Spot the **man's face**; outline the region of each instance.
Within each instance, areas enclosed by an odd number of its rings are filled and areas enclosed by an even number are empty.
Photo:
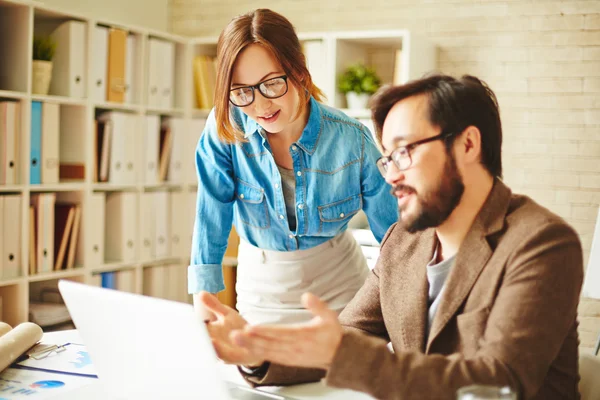
[[[393,163],[388,168],[386,180],[392,187],[392,194],[397,197],[400,214],[399,221],[410,233],[438,226],[446,220],[459,203],[464,191],[464,185],[452,151],[447,151],[442,139],[421,144],[409,150],[412,163],[405,171],[399,171]],[[440,134],[440,128],[432,125],[428,120],[428,99],[424,94],[407,98],[395,104],[386,117],[383,128],[382,142],[385,154],[389,155],[394,149]]]

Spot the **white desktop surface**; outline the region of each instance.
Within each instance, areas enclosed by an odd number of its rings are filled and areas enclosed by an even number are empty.
[[[331,400],[369,400],[373,398],[363,393],[348,390],[336,389],[327,387],[323,382],[312,383],[283,387],[262,387],[261,390],[280,394],[302,400],[326,399]],[[52,400],[79,400],[83,399],[90,400],[106,400],[106,397],[98,380],[94,380],[90,379],[90,384],[66,393],[53,397]],[[42,343],[54,344],[75,343],[85,344],[76,330],[64,331],[45,333],[42,339]],[[220,364],[221,373],[224,378],[229,381],[249,386],[241,376],[236,367],[231,365]],[[198,399],[202,398],[200,392]]]

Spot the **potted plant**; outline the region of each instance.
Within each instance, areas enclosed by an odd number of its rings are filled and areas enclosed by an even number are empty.
[[[353,109],[362,109],[366,108],[370,96],[376,92],[381,85],[381,81],[373,68],[369,68],[362,64],[356,64],[348,67],[340,77],[338,83],[338,88],[340,92],[346,95],[348,108]]]
[[[33,41],[32,83],[32,93],[46,95],[48,92],[52,75],[52,62],[56,49],[56,42],[49,36],[44,36],[40,37],[35,37]]]

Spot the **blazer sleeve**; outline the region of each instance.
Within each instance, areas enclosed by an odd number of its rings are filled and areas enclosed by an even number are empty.
[[[583,276],[582,251],[577,234],[567,225],[553,222],[523,238],[521,244],[508,259],[503,280],[485,326],[479,348],[473,356],[466,358],[460,353],[447,355],[402,351],[392,354],[386,347],[386,341],[355,331],[345,333],[326,377],[327,385],[365,392],[379,399],[454,399],[457,388],[474,383],[500,385],[508,385],[520,391],[520,398],[529,399],[537,393],[552,362],[556,357],[575,320]]]

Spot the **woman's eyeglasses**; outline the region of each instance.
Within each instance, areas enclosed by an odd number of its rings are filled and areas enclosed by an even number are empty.
[[[255,85],[249,86],[238,87],[230,90],[229,99],[232,104],[239,107],[244,107],[253,103],[255,99],[255,89],[258,89],[262,96],[268,99],[275,99],[281,97],[288,92],[287,76],[283,75],[278,77],[268,79]]]

